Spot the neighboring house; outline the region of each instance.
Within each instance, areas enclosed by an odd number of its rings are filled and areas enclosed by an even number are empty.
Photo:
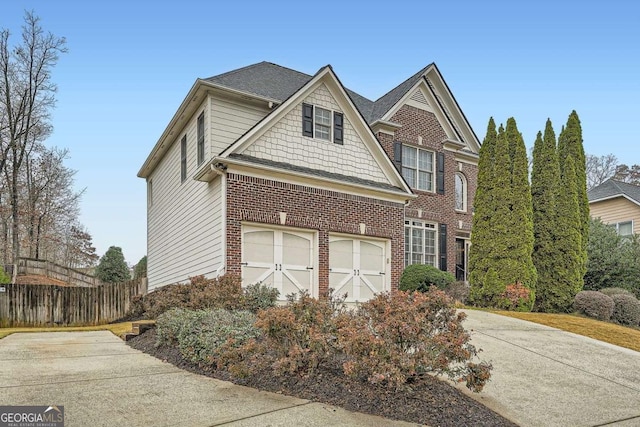
[[[405,264],[428,263],[465,277],[472,202],[475,191],[479,142],[434,63],[428,66],[374,102],[344,88],[330,66],[324,66],[313,77],[272,63],[263,62],[206,79],[197,79],[137,175],[147,180],[148,224],[148,277],[150,290],[197,275],[215,276],[226,272],[242,276],[243,284],[262,282],[278,288],[282,296],[305,289],[314,297],[330,288],[348,294],[350,301],[369,299],[373,294],[397,286]]]
[[[616,228],[618,234],[623,235],[640,234],[640,186],[610,179],[588,191],[588,196],[591,218],[600,218],[604,223]]]

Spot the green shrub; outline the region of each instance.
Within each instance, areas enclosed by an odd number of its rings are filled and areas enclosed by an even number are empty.
[[[165,345],[178,345],[180,337],[184,335],[184,331],[189,331],[193,325],[205,316],[205,311],[197,311],[180,308],[174,308],[165,312],[159,316],[156,321],[156,346]]]
[[[470,290],[470,286],[468,282],[462,281],[455,281],[446,286],[444,290],[447,295],[454,301],[458,302],[465,305],[469,297]]]
[[[574,310],[589,317],[604,321],[610,321],[614,307],[614,303],[612,298],[604,294],[597,291],[581,291],[575,297],[573,305]]]
[[[610,288],[604,288],[599,290],[599,293],[600,292],[611,297],[615,295],[626,295],[634,297],[634,294],[630,291],[626,289],[617,287],[612,287]]]
[[[402,291],[414,291],[427,292],[432,284],[443,290],[449,285],[455,281],[455,277],[451,273],[440,270],[432,266],[421,264],[412,264],[405,268],[400,279],[399,289]]]
[[[193,310],[174,309],[166,312],[157,319],[157,327],[158,339],[160,343],[176,343],[183,357],[190,362],[205,365],[217,365],[217,361],[221,354],[231,348],[237,348],[243,345],[250,339],[258,336],[259,332],[253,325],[255,321],[255,314],[244,310],[231,311],[220,309]]]
[[[640,302],[635,297],[630,295],[617,294],[612,296],[614,304],[613,312],[610,320],[623,325],[636,326],[640,325]]]
[[[466,314],[457,313],[448,295],[432,286],[428,292],[404,292],[382,293],[370,300],[361,304],[356,312],[343,314],[338,333],[339,346],[343,350],[346,359],[342,364],[345,374],[355,378],[397,389],[426,375],[446,375],[458,381],[466,381],[467,387],[474,391],[480,391],[490,376],[491,365],[486,363],[475,364],[469,361],[477,355],[477,350],[470,343],[470,334],[461,326]]]
[[[0,284],[10,284],[11,282],[11,277],[5,272],[3,267],[0,264]]]
[[[244,294],[243,309],[256,313],[259,311],[275,306],[277,300],[279,296],[279,292],[277,289],[258,283],[252,284],[244,288]]]

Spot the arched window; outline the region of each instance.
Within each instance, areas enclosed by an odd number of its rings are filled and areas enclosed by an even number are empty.
[[[465,177],[462,173],[458,172],[455,176],[455,210],[460,211],[467,212],[467,182]]]

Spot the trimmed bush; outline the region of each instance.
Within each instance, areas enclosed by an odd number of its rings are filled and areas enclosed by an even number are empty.
[[[434,285],[442,290],[455,281],[455,277],[451,273],[440,270],[432,266],[421,264],[412,264],[405,268],[400,279],[399,289],[402,291],[414,291],[427,292],[432,285]]]
[[[279,292],[277,289],[258,283],[247,286],[244,289],[244,300],[242,305],[244,310],[250,311],[254,313],[275,306],[277,300],[279,296]]]
[[[531,311],[532,305],[533,303],[531,290],[525,287],[520,283],[506,285],[505,291],[500,296],[499,303],[497,307],[502,309],[515,311],[526,312]]]
[[[356,312],[343,314],[338,336],[339,345],[346,357],[343,367],[345,374],[355,378],[397,389],[425,375],[446,375],[457,381],[466,381],[467,387],[479,393],[490,376],[491,365],[483,362],[479,364],[469,362],[478,354],[476,348],[469,343],[470,335],[461,325],[466,316],[463,312],[457,314],[448,295],[432,286],[428,293],[404,292],[382,293],[362,304]]]
[[[634,297],[636,296],[630,291],[626,289],[617,287],[611,287],[609,288],[604,288],[599,290],[599,293],[600,292],[611,297],[615,295],[626,295]]]
[[[574,310],[581,314],[585,315],[589,317],[604,321],[610,321],[613,311],[614,303],[612,298],[604,294],[597,291],[581,291],[575,297],[573,305]]]
[[[229,310],[247,310],[253,312],[269,307],[274,306],[279,294],[278,290],[259,284],[252,285],[243,289],[239,278],[228,275],[215,279],[208,279],[203,276],[191,277],[188,284],[176,284],[165,286],[141,297],[136,297],[132,302],[132,315],[138,317],[145,317],[149,319],[155,319],[163,313],[173,308],[181,308],[195,310],[219,308]]]
[[[157,319],[158,343],[176,343],[183,357],[190,362],[205,365],[216,365],[221,354],[232,348],[237,348],[243,345],[250,339],[259,336],[259,331],[253,325],[255,321],[255,315],[251,312],[240,310],[232,312],[222,309],[194,310],[174,309],[166,312]]]
[[[455,281],[445,287],[444,291],[452,300],[458,302],[465,305],[469,297],[470,290],[470,286],[467,282],[461,281]]]
[[[611,318],[611,320],[622,325],[635,326],[640,325],[640,302],[633,296],[620,294],[616,294],[611,297],[614,303],[613,312]]]

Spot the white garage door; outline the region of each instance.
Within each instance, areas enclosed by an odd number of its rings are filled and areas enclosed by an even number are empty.
[[[281,300],[285,299],[286,295],[306,290],[313,296],[318,296],[314,284],[314,233],[285,229],[274,229],[258,226],[243,226],[242,243],[242,284],[246,285],[258,282],[274,287],[279,290]]]
[[[331,235],[329,246],[329,285],[338,296],[347,293],[347,301],[365,301],[370,299],[377,293],[388,290],[388,271],[386,262],[388,241],[358,238],[349,236]]]

